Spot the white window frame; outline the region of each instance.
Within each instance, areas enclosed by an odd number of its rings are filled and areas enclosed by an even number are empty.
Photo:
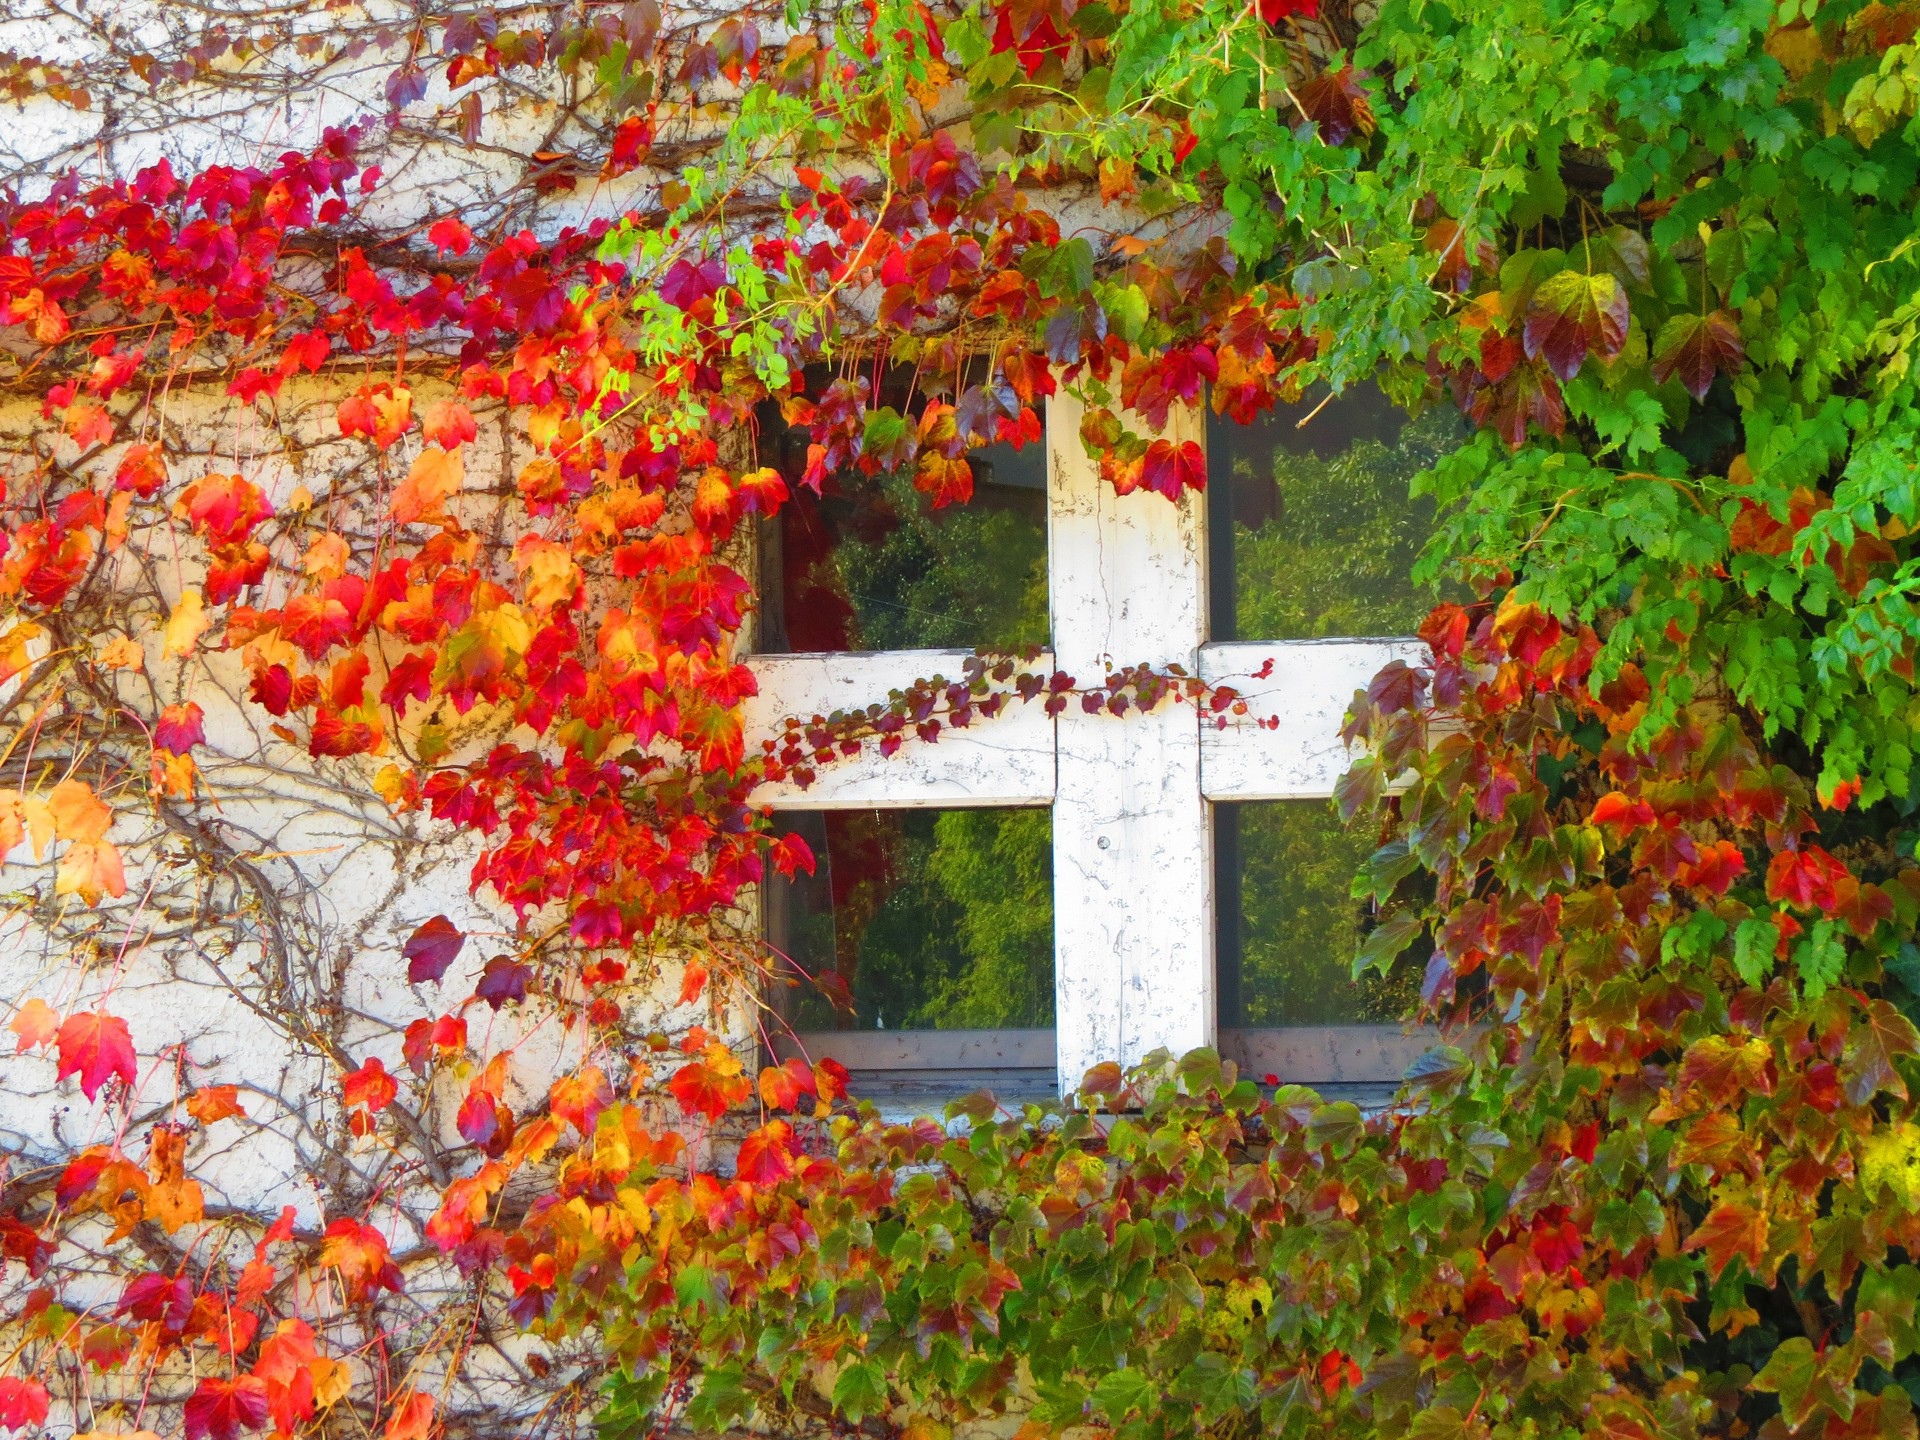
[[[906,1031],[835,1035],[859,1051],[853,1068],[1019,1069],[1050,1065],[1067,1094],[1093,1064],[1217,1045],[1249,1073],[1314,1085],[1373,1083],[1400,1072],[1432,1042],[1416,1029],[1371,1024],[1217,1033],[1212,803],[1329,797],[1349,758],[1337,735],[1352,694],[1394,658],[1415,662],[1423,650],[1415,640],[1208,641],[1207,496],[1189,491],[1177,504],[1145,491],[1121,497],[1102,478],[1079,438],[1083,405],[1063,390],[1047,402],[1048,575],[1052,650],[1035,663],[1096,683],[1114,666],[1178,665],[1212,683],[1231,684],[1247,698],[1251,716],[1221,729],[1189,704],[1164,703],[1152,713],[1086,714],[1077,703],[1051,718],[1038,702],[1010,704],[996,719],[945,731],[931,745],[911,737],[889,758],[870,745],[863,755],[822,767],[809,788],[769,783],[756,797],[778,810],[1048,805],[1052,810],[1056,1008],[1052,1047],[1045,1032]],[[786,716],[809,717],[867,704],[919,678],[960,675],[967,650],[918,650],[751,657],[760,692],[746,707],[749,740],[775,733]],[[1170,412],[1165,438],[1205,445],[1204,411],[1183,405]]]

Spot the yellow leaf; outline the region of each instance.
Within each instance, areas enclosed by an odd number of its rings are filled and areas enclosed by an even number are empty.
[[[34,657],[29,653],[31,643],[45,634],[44,629],[31,621],[20,621],[0,636],[0,682],[4,682],[25,670]]]
[[[187,1224],[201,1220],[204,1215],[203,1193],[199,1184],[190,1178],[180,1177],[152,1185],[147,1196],[147,1213],[170,1235]]]
[[[389,763],[383,767],[374,778],[373,785],[376,791],[389,806],[398,807],[406,795],[406,773],[397,765]]]
[[[567,546],[529,534],[521,538],[514,548],[514,565],[523,572],[528,602],[537,610],[546,611],[571,600],[582,576]]]
[[[96,655],[96,663],[105,669],[138,671],[144,667],[144,650],[139,644],[130,638],[122,636],[109,641]]]
[[[308,548],[303,558],[303,568],[308,576],[324,580],[336,579],[345,574],[349,558],[348,546],[343,538],[331,531],[315,538]]]
[[[163,655],[168,658],[186,657],[192,654],[201,636],[210,628],[211,622],[205,615],[201,592],[198,587],[187,587],[183,592],[165,628]]]
[[[104,894],[117,898],[125,894],[126,886],[121,858],[117,848],[108,840],[72,843],[61,859],[56,877],[55,894],[78,894],[86,904],[97,904]]]
[[[396,489],[390,503],[390,513],[399,524],[407,524],[439,513],[446,499],[461,489],[465,477],[460,451],[448,451],[431,446],[422,450],[414,461],[407,477]]]
[[[558,436],[567,411],[561,402],[555,401],[534,410],[528,416],[529,437],[534,448],[541,450],[549,449]]]
[[[37,796],[21,797],[19,803],[20,811],[30,838],[32,850],[36,860],[40,859],[55,836],[56,828],[53,813],[45,798]]]
[[[308,1366],[313,1377],[315,1402],[321,1408],[329,1408],[347,1395],[351,1382],[349,1368],[346,1364],[323,1357],[316,1357]]]

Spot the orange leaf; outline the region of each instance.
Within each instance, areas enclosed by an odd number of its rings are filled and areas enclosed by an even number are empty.
[[[319,1260],[321,1266],[337,1270],[351,1300],[357,1301],[366,1297],[370,1291],[385,1287],[397,1293],[403,1288],[399,1272],[390,1259],[387,1242],[380,1232],[349,1217],[341,1217],[331,1223],[324,1235]]]
[[[426,1440],[433,1428],[434,1398],[408,1389],[396,1402],[384,1432],[383,1440]]]
[[[104,894],[117,898],[125,894],[126,888],[123,865],[117,847],[110,842],[103,840],[73,843],[61,858],[56,877],[55,894],[78,894],[86,904],[97,904]]]
[[[59,1017],[46,1002],[36,997],[27,1000],[19,1008],[7,1027],[18,1036],[16,1054],[47,1043],[53,1039],[59,1029]]]
[[[445,501],[461,489],[464,481],[464,466],[459,452],[428,446],[415,458],[407,477],[395,490],[390,502],[390,513],[397,522],[404,525],[426,517],[438,515]]]
[[[342,1094],[347,1106],[365,1105],[370,1113],[377,1113],[393,1101],[397,1095],[397,1083],[387,1072],[382,1061],[376,1057],[369,1057],[358,1070],[349,1073],[342,1079]]]
[[[427,439],[444,449],[451,450],[459,445],[475,439],[477,432],[476,422],[468,407],[456,401],[442,400],[429,405],[423,413],[422,422],[423,432]]]
[[[394,1413],[388,1419],[384,1440],[425,1440],[434,1427],[434,1398],[420,1394],[419,1390],[405,1390],[394,1405]]]
[[[189,1115],[204,1125],[210,1125],[221,1119],[235,1117],[246,1118],[246,1113],[238,1100],[238,1093],[235,1084],[204,1087],[192,1093],[184,1104]]]
[[[1728,1198],[1716,1205],[1687,1240],[1685,1249],[1705,1249],[1710,1271],[1716,1280],[1735,1256],[1745,1259],[1748,1269],[1756,1279],[1765,1281],[1769,1226],[1765,1213],[1744,1199]]]
[[[201,1220],[204,1214],[203,1193],[198,1183],[185,1176],[154,1184],[147,1194],[146,1207],[148,1217],[160,1224],[167,1234],[173,1234],[185,1225]]]
[[[48,798],[48,807],[54,821],[56,838],[73,841],[97,841],[105,837],[112,823],[112,811],[97,798],[89,785],[81,781],[66,780],[55,786]]]

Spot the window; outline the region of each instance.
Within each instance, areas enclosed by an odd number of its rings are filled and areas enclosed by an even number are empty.
[[[866,475],[851,467],[825,476],[819,496],[798,481],[806,467],[806,431],[783,426],[776,409],[762,407],[760,456],[786,477],[792,499],[761,529],[758,560],[764,608],[757,649],[763,653],[889,651],[930,648],[1021,649],[1047,639],[1046,478],[1044,446],[997,444],[971,453],[975,492],[970,503],[933,509],[905,472]]]
[[[1406,476],[1458,441],[1448,419],[1404,423],[1369,391],[1243,428],[1176,408],[1168,437],[1208,444],[1210,490],[1173,505],[1154,495],[1115,496],[1080,447],[1080,404],[1057,394],[1047,414],[1044,558],[1015,548],[995,599],[969,610],[938,599],[934,578],[977,569],[976,536],[915,516],[887,481],[848,485],[768,541],[789,599],[800,527],[823,527],[803,574],[845,593],[848,622],[840,636],[799,634],[804,604],[753,664],[760,686],[748,723],[768,730],[789,714],[826,715],[931,674],[956,674],[971,647],[1045,639],[1050,663],[1086,681],[1115,664],[1177,664],[1238,689],[1278,727],[1212,726],[1183,704],[1119,718],[1015,704],[993,721],[827,768],[809,790],[769,787],[766,798],[815,843],[825,875],[768,890],[769,937],[803,968],[833,968],[853,1014],[801,997],[783,1001],[799,1036],[861,1071],[955,1089],[975,1087],[953,1072],[1048,1075],[1070,1088],[1093,1063],[1214,1044],[1250,1072],[1337,1089],[1378,1089],[1395,1081],[1431,1041],[1391,1019],[1407,995],[1401,973],[1356,987],[1346,978],[1352,940],[1370,921],[1344,889],[1367,840],[1336,825],[1326,802],[1347,761],[1337,733],[1350,696],[1391,659],[1418,656],[1412,640],[1339,637],[1405,634],[1427,604],[1402,578],[1429,520],[1404,500]],[[968,906],[1012,884],[1022,897],[1024,923],[1004,927],[1021,958],[967,940]],[[1035,938],[1051,929],[1051,1008],[1010,1000],[1009,976],[1042,990]],[[983,481],[982,525],[1033,500],[990,496],[991,486],[1040,493],[1005,473]],[[1041,903],[1032,856],[1044,830],[1052,904]],[[957,878],[955,855],[969,849],[996,877]],[[874,836],[906,869],[875,860]],[[860,520],[863,503],[879,507],[880,525]]]

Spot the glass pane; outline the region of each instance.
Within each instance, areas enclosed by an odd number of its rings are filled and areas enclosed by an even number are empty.
[[[759,648],[766,653],[927,648],[1012,649],[1047,643],[1045,450],[1042,444],[990,446],[969,455],[976,483],[972,500],[934,511],[906,472],[867,476],[853,469],[829,475],[819,497],[798,482],[806,464],[806,433],[762,428],[761,459],[781,471],[793,497],[761,534],[763,613]]]
[[[778,999],[786,1021],[795,1031],[1046,1028],[1055,1023],[1050,810],[1040,809],[834,811],[781,815],[780,827],[804,836],[816,856],[815,874],[768,881],[768,940],[795,982]]]
[[[1324,395],[1266,412],[1248,426],[1208,413],[1213,638],[1255,640],[1411,634],[1437,597],[1411,582],[1412,566],[1433,528],[1433,502],[1408,498],[1409,479],[1469,438],[1465,423],[1453,406],[1440,404],[1411,420],[1370,383],[1320,405]]]
[[[1327,800],[1295,800],[1215,805],[1218,910],[1217,963],[1220,1025],[1227,1028],[1401,1022],[1413,1013],[1427,951],[1418,944],[1403,953],[1391,972],[1352,981],[1351,961],[1370,924],[1368,903],[1350,898],[1350,883],[1373,849],[1371,832],[1341,823]]]

